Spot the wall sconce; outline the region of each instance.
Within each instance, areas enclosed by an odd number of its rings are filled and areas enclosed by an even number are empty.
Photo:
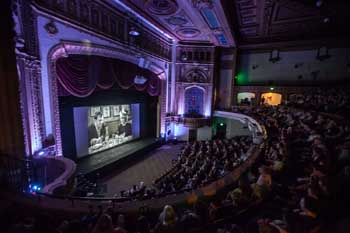
[[[328,48],[324,46],[319,48],[318,47],[317,56],[316,58],[321,61],[323,61],[330,58],[331,56],[329,54]]]
[[[273,63],[275,63],[279,61],[280,60],[281,60],[280,56],[279,55],[279,50],[275,49],[273,50],[272,50],[270,54],[270,58],[269,61]]]
[[[142,24],[139,18],[132,16],[134,15],[128,14],[128,16],[130,20],[131,21],[129,30],[128,34],[132,37],[137,37],[141,35],[142,25]]]

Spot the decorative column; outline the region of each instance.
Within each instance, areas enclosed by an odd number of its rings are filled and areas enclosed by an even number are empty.
[[[220,74],[218,90],[217,95],[219,96],[220,100],[219,107],[222,109],[227,109],[231,107],[232,105],[232,97],[237,93],[233,93],[233,77],[235,73],[236,57],[236,50],[232,48],[230,49],[222,49],[221,54],[220,61],[221,59],[220,66]]]
[[[162,137],[165,136],[166,131],[165,127],[166,109],[167,101],[166,103],[167,91],[167,81],[169,80],[165,79],[167,80],[162,80],[161,84],[161,88],[160,105],[160,134]]]
[[[169,80],[171,84],[170,89],[170,110],[171,112],[175,112],[175,97],[176,79],[176,43],[177,42],[173,41],[172,48],[171,69],[171,79]]]
[[[38,150],[42,148],[44,137],[43,110],[42,100],[41,75],[41,64],[39,54],[36,23],[37,15],[34,14],[29,1],[21,0],[16,0],[12,2],[12,17],[14,21],[14,30],[16,34],[15,39],[16,45],[15,49],[19,82],[20,100],[25,149],[26,156],[32,155]]]
[[[44,135],[44,130],[42,106],[41,74],[41,66],[40,61],[36,58],[24,53],[22,53],[17,50],[16,52],[17,60],[17,68],[19,77],[20,89],[21,108],[22,116],[22,121],[24,132],[25,149],[26,155],[33,155],[37,150],[41,149],[43,145]]]

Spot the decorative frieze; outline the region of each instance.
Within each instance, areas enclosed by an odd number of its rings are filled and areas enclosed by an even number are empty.
[[[200,63],[213,63],[214,61],[214,55],[215,49],[212,47],[205,47],[185,46],[179,46],[177,49],[177,62],[186,63],[191,63],[195,62]]]
[[[135,26],[135,20],[116,9],[112,9],[103,4],[98,1],[76,0],[57,0],[53,1],[35,0],[33,2],[36,7],[50,12],[50,14],[54,15],[65,21],[68,21],[72,23],[86,28],[94,33],[97,33],[123,43],[128,46],[132,46],[156,56],[166,59],[169,61],[171,57],[171,43],[166,39],[161,38],[161,36],[155,34],[139,23],[138,27],[143,29],[139,39],[134,40],[130,38],[129,31],[129,25]],[[51,23],[46,30],[50,32],[55,32],[53,25]]]

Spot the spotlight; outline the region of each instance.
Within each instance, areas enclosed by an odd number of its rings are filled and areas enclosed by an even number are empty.
[[[43,157],[48,155],[48,152],[44,149],[46,148],[43,148],[34,153],[34,157]]]
[[[325,18],[324,18],[323,22],[326,23],[328,23],[330,20],[331,19],[327,17]]]
[[[41,186],[37,184],[29,184],[29,192],[34,193],[35,193],[41,190]]]

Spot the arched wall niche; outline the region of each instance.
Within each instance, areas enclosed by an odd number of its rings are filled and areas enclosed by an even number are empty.
[[[194,85],[189,87],[185,88],[184,94],[185,104],[184,102],[185,108],[185,115],[196,115],[201,116],[199,115],[204,115],[204,103],[205,93],[205,89],[199,86]]]
[[[62,145],[61,132],[60,119],[59,104],[57,84],[56,61],[62,57],[67,57],[71,54],[82,55],[93,55],[112,58],[118,59],[130,62],[138,65],[140,61],[140,57],[138,53],[133,52],[129,50],[112,48],[110,47],[93,44],[89,44],[77,42],[62,41],[61,43],[57,44],[51,48],[47,57],[48,71],[49,89],[51,104],[52,130],[55,141],[56,149],[56,156],[62,156]],[[168,71],[162,68],[164,61],[158,60],[154,58],[148,58],[151,62],[148,69],[159,76],[160,79],[165,80]],[[161,96],[165,96],[166,88],[161,88]],[[159,111],[162,113],[161,118],[165,117],[164,111]],[[165,125],[161,125],[162,130]],[[165,81],[161,84],[164,86]]]

